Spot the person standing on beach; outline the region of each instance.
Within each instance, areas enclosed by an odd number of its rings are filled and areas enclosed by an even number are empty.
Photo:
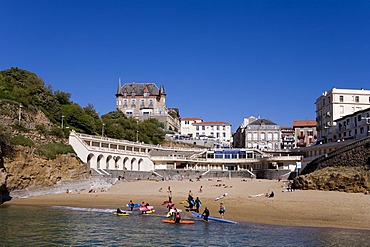
[[[196,207],[195,212],[198,213],[199,213],[199,209],[201,205],[201,202],[198,196],[195,201],[195,205]]]
[[[208,221],[208,216],[209,218],[210,213],[207,207],[206,206],[202,214],[204,220],[207,221]]]
[[[220,205],[219,212],[222,219],[224,219],[224,215],[225,211],[226,210],[224,205],[222,204],[224,203],[220,203]]]

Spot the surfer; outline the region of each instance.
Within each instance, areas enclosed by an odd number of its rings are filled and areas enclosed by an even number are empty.
[[[131,211],[133,211],[134,205],[134,204],[131,199],[128,204],[128,208],[129,207]]]
[[[222,219],[224,219],[225,207],[223,204],[224,203],[220,203],[219,213]]]
[[[180,213],[178,211],[175,216],[175,223],[180,223],[181,217]]]
[[[206,206],[202,214],[203,215],[203,219],[206,221],[208,221],[208,216],[209,218],[210,213],[207,207]]]
[[[196,210],[194,210],[198,213],[199,213],[199,209],[201,205],[201,202],[198,196],[195,201]]]
[[[121,211],[118,207],[117,209],[117,214],[124,214],[126,212]]]

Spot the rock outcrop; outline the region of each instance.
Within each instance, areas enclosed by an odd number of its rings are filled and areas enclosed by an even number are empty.
[[[339,191],[344,192],[352,192],[356,193],[360,192],[364,192],[370,189],[370,171],[365,169],[362,167],[345,167],[327,167],[313,172],[308,174],[297,177],[293,182],[293,187],[298,189],[309,190]]]

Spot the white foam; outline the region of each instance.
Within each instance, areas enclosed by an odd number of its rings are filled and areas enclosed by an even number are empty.
[[[117,209],[110,209],[92,208],[82,208],[78,207],[60,206],[52,206],[52,208],[55,208],[63,210],[81,211],[82,212],[90,212],[107,213],[111,213],[116,212]],[[132,212],[128,212],[126,213],[130,213]]]

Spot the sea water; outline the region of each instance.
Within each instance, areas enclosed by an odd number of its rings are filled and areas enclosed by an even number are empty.
[[[215,222],[205,222],[200,219],[194,219],[196,223],[191,225],[179,224],[166,224],[161,222],[165,217],[165,209],[157,211],[153,214],[143,215],[138,211],[134,211],[128,216],[117,216],[113,214],[114,209],[83,208],[71,207],[51,207],[0,205],[0,246],[370,246],[370,231],[362,230],[327,228],[299,227],[278,226],[244,223],[230,224]]]

